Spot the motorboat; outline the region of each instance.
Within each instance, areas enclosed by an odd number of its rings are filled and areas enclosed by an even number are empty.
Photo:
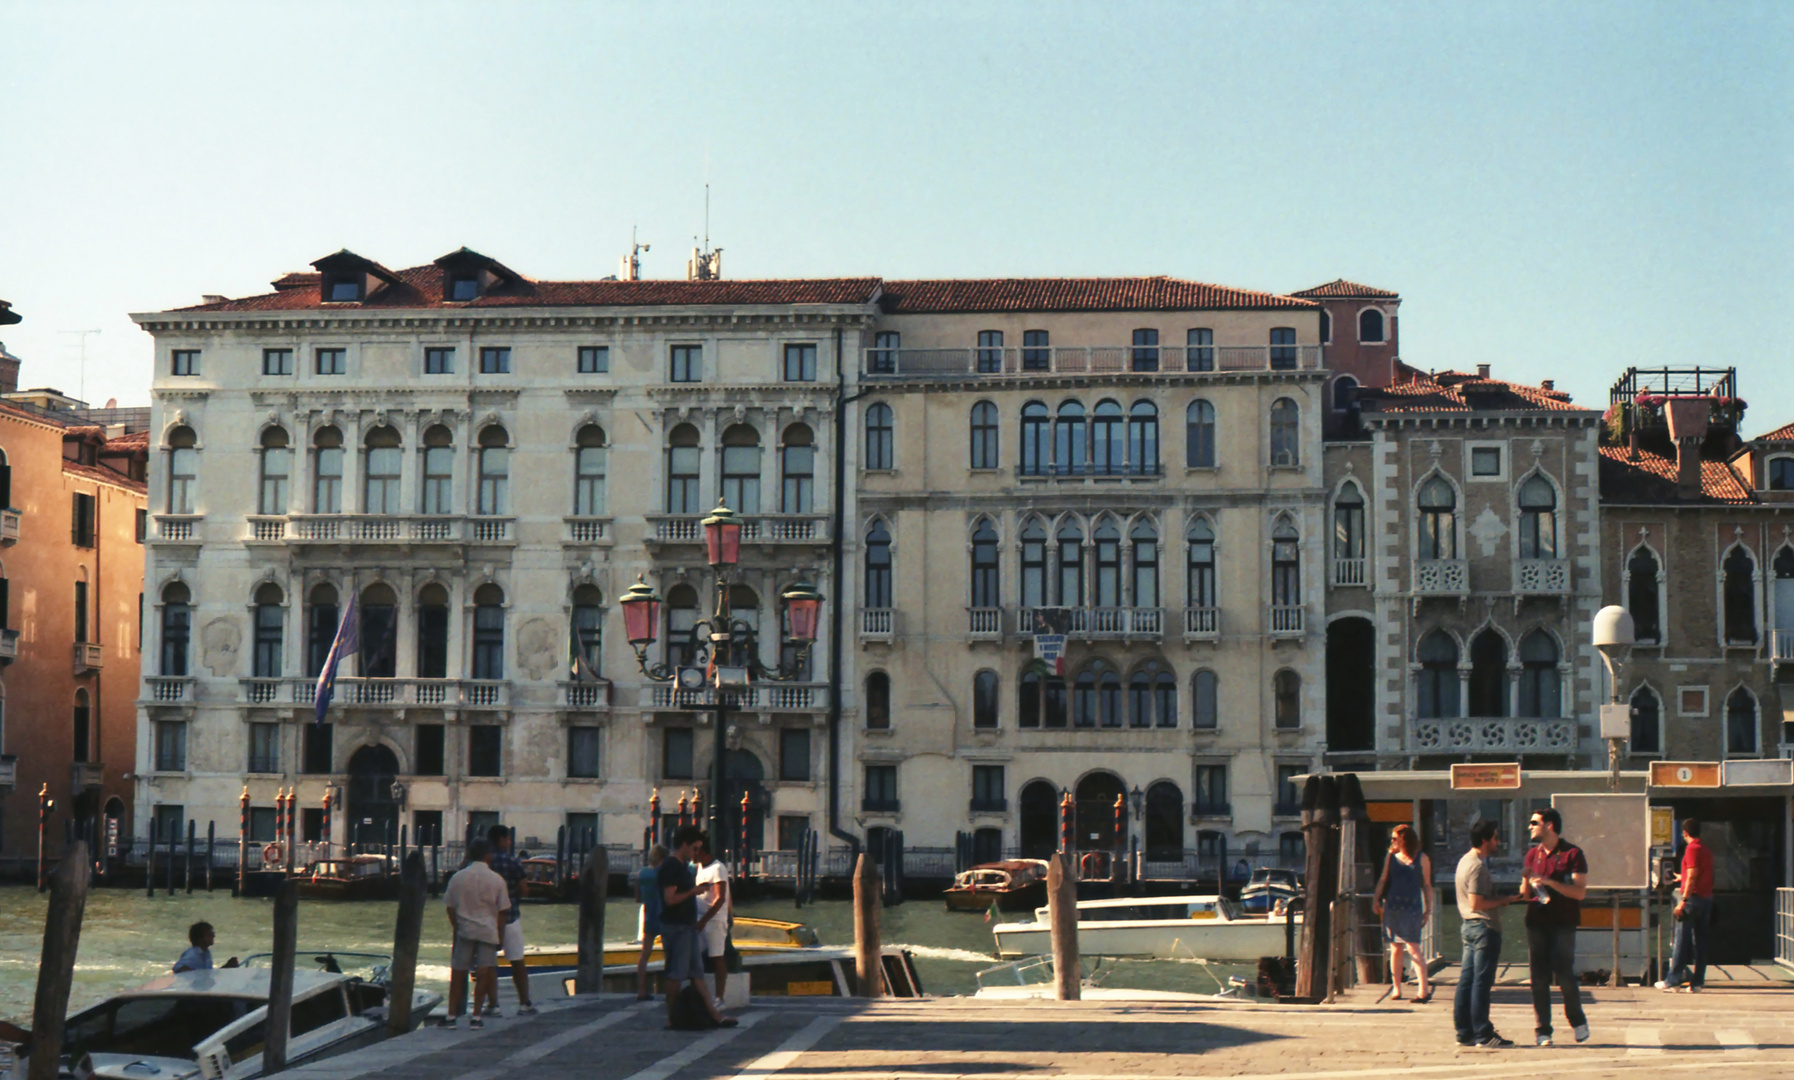
[[[65,1025],[59,1076],[86,1080],[245,1080],[262,1075],[271,970],[247,965],[236,968],[185,972],[163,976],[70,1016]],[[338,956],[326,953],[329,963],[294,972],[287,1063],[293,1066],[350,1052],[387,1038],[387,1004],[384,966],[378,966],[379,982],[344,973]],[[411,1024],[415,1028],[441,1000],[439,992],[415,991],[412,1000]],[[17,1080],[26,1077],[34,1047],[24,1048],[7,1078]]]
[[[1229,975],[1224,985],[1214,973],[1208,973],[1215,985],[1214,992],[1109,987],[1102,984],[1106,973],[1101,967],[1088,975],[1080,962],[1080,1000],[1092,1001],[1133,1002],[1225,1002],[1257,999],[1257,986],[1238,975]],[[1051,955],[1039,955],[975,972],[977,987],[973,997],[990,1000],[1053,1000],[1056,995],[1056,971]]]
[[[731,974],[727,982],[726,1008],[742,1007],[750,997],[859,997],[855,949],[821,946],[742,954],[740,973]],[[883,946],[880,954],[885,997],[921,997],[924,992],[910,951],[899,946]],[[604,993],[634,993],[638,987],[634,955],[624,964],[612,963],[608,949],[601,982]],[[658,986],[664,965],[658,957],[647,966],[651,985]],[[577,980],[570,971],[561,980],[568,996],[575,994]]]
[[[1196,958],[1214,961],[1251,962],[1261,957],[1285,955],[1289,915],[1249,915],[1237,901],[1218,895],[1120,898],[1081,901],[1077,903],[1079,953],[1085,956],[1127,956]],[[1032,921],[996,924],[993,933],[1000,959],[1051,953],[1051,937],[1048,908],[1037,908]],[[1300,915],[1293,917],[1299,927]]]
[[[532,900],[560,901],[570,899],[576,892],[577,874],[572,874],[564,884],[560,879],[559,864],[554,857],[536,857],[522,860],[521,864],[525,875],[522,887],[522,898]]]
[[[1036,859],[1016,859],[976,865],[956,876],[954,882],[943,894],[947,910],[986,912],[994,902],[1000,911],[1029,911],[1045,902],[1047,862]]]
[[[801,923],[741,917],[731,921],[730,935],[738,952],[745,957],[819,948],[820,943],[813,929]],[[551,974],[574,971],[578,964],[578,947],[569,945],[526,949],[525,963],[531,974]],[[641,941],[611,942],[604,946],[605,966],[627,965],[633,977],[634,966],[640,954]],[[650,951],[650,964],[658,964],[663,958],[657,937]]]
[[[1286,902],[1302,895],[1303,887],[1300,874],[1295,870],[1261,867],[1253,871],[1250,881],[1241,891],[1240,902],[1248,914],[1267,914],[1276,909],[1279,902]]]
[[[297,895],[302,899],[343,901],[392,900],[398,898],[400,878],[397,872],[397,860],[389,856],[365,854],[319,859],[293,876]]]

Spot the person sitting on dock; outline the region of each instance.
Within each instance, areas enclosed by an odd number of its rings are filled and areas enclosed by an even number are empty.
[[[518,1009],[519,1015],[529,1015],[537,1012],[531,1001],[525,957],[525,944],[522,931],[520,900],[523,894],[525,874],[522,864],[512,851],[512,833],[504,825],[493,825],[488,831],[488,842],[493,853],[490,867],[505,880],[510,904],[502,919],[501,932],[503,951],[506,961],[511,965],[513,982],[520,1002]],[[500,1016],[495,994],[487,1002],[487,1015]]]
[[[738,1026],[735,1018],[724,1018],[706,991],[701,943],[695,926],[697,918],[695,898],[700,889],[688,864],[703,833],[699,828],[687,824],[675,833],[673,850],[658,869],[656,882],[662,893],[661,938],[663,945],[665,991],[667,998],[669,1028],[673,1027],[677,1002],[682,985],[689,981],[695,986],[706,1010],[715,1024],[725,1027]]]
[[[183,952],[173,966],[173,973],[212,970],[214,966],[210,950],[215,941],[214,927],[208,921],[198,921],[189,928],[190,947]],[[222,968],[233,968],[239,965],[238,957],[233,956],[223,964]]]
[[[637,964],[638,1001],[647,1001],[650,997],[647,968],[653,945],[661,930],[660,922],[663,903],[660,890],[657,884],[657,871],[668,856],[667,847],[655,843],[649,851],[646,863],[639,873],[637,892],[640,914],[638,930],[641,946]]]
[[[439,1026],[456,1027],[466,995],[466,980],[470,970],[474,973],[473,1001],[469,1017],[470,1028],[482,1028],[482,1002],[495,1001],[497,988],[496,970],[498,946],[501,940],[500,921],[510,902],[505,880],[489,868],[490,848],[487,840],[476,838],[467,842],[467,864],[449,880],[443,896],[453,933],[448,1009]]]

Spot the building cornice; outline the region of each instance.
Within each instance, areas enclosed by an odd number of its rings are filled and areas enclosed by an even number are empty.
[[[364,331],[464,333],[488,330],[600,330],[694,328],[761,330],[795,326],[810,329],[852,329],[871,325],[880,316],[875,308],[863,307],[810,310],[782,310],[776,307],[758,307],[724,311],[699,308],[611,309],[557,309],[525,308],[481,311],[400,309],[336,311],[301,309],[288,312],[165,312],[132,314],[131,318],[143,329],[153,334],[261,331]]]

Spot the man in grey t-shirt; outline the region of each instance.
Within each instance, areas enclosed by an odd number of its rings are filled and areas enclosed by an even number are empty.
[[[1454,1018],[1459,1046],[1507,1047],[1514,1044],[1496,1033],[1489,1018],[1491,995],[1501,948],[1500,911],[1514,898],[1497,896],[1487,859],[1499,848],[1498,826],[1494,821],[1484,820],[1474,823],[1470,829],[1471,849],[1460,859],[1455,876],[1455,892],[1462,923],[1463,950],[1461,968],[1454,999]]]

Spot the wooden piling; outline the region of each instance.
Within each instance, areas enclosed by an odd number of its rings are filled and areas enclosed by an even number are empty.
[[[186,895],[193,894],[193,866],[196,844],[196,820],[190,818],[187,823],[187,838],[183,866],[183,874]]]
[[[607,849],[596,845],[590,851],[580,871],[577,943],[578,949],[578,964],[576,976],[576,993],[596,993],[601,990],[604,961],[604,921],[609,871]]]
[[[233,895],[241,897],[245,891],[247,867],[249,820],[249,793],[245,784],[240,795],[239,834],[236,872],[233,884]]]
[[[282,882],[277,893],[273,910],[273,930],[269,1001],[267,1006],[262,1075],[271,1075],[285,1070],[289,1035],[297,936],[297,903],[296,882],[290,877]]]
[[[880,927],[881,883],[877,865],[869,851],[859,854],[853,881],[855,949],[857,997],[878,998],[884,996]]]
[[[28,1080],[57,1080],[60,1064],[58,1049],[62,1046],[65,1019],[89,883],[89,858],[86,842],[78,842],[59,863],[49,882],[49,897],[33,1014],[33,1052],[29,1058]]]
[[[152,819],[147,830],[148,838],[148,847],[146,859],[146,898],[153,898],[155,894],[156,855],[157,835],[154,823]]]
[[[176,854],[180,846],[179,822],[171,818],[169,822],[165,879],[166,895],[173,896],[175,892],[175,876]]]
[[[1071,852],[1060,852],[1049,858],[1047,888],[1052,953],[1055,972],[1055,1000],[1072,1001],[1081,1000],[1081,973],[1077,932],[1077,875],[1073,867]]]
[[[205,891],[209,893],[213,891],[213,865],[216,842],[216,821],[209,821],[206,841],[204,875],[204,881]]]
[[[40,893],[44,892],[48,886],[48,877],[46,871],[46,827],[49,813],[54,804],[48,795],[48,785],[45,781],[41,787],[39,795],[39,818],[37,836],[36,874],[37,888]]]
[[[411,1009],[415,982],[415,971],[426,898],[425,868],[421,849],[405,855],[401,873],[398,911],[392,960],[389,970],[387,994],[388,1031],[395,1035],[407,1033],[412,1027]]]

